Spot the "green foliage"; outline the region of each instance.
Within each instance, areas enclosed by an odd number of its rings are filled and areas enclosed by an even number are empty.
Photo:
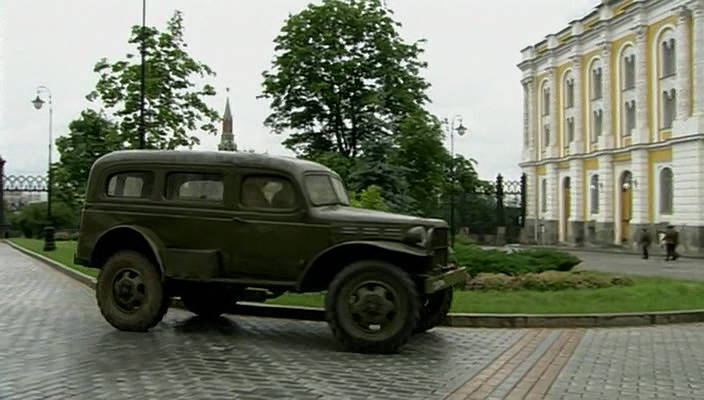
[[[321,4],[312,4],[297,14],[289,16],[275,40],[276,53],[270,70],[263,72],[263,97],[270,99],[272,112],[264,122],[276,132],[291,131],[290,137],[283,144],[303,156],[325,152],[337,152],[345,156],[354,158],[363,152],[367,141],[379,136],[391,135],[403,117],[420,108],[427,100],[425,90],[430,86],[419,73],[427,64],[418,59],[423,50],[415,43],[408,44],[401,39],[397,31],[400,24],[391,18],[391,12],[378,0],[323,0]]]
[[[86,184],[91,166],[96,159],[105,154],[122,148],[122,142],[116,126],[102,115],[93,110],[84,110],[80,117],[69,124],[69,133],[56,139],[56,147],[60,155],[60,161],[52,166],[52,182],[55,196],[76,210],[80,208],[85,197]]]
[[[449,175],[446,168],[451,159],[442,142],[443,134],[440,122],[433,116],[424,112],[416,112],[411,114],[402,121],[395,139],[397,146],[390,156],[391,163],[403,167],[399,172],[408,187],[408,196],[414,199],[417,210],[422,215],[431,215],[437,212],[441,205],[441,196],[447,192],[445,183]]]
[[[539,273],[529,273],[513,276],[503,274],[481,273],[467,282],[465,288],[471,290],[493,290],[497,291],[516,290],[549,291],[554,291],[572,289],[596,289],[620,286],[631,286],[635,283],[631,278],[590,272],[571,272],[547,271]]]
[[[499,250],[484,250],[477,246],[467,245],[456,243],[454,255],[459,265],[465,267],[469,275],[475,276],[481,273],[500,273],[508,275],[517,275],[527,273],[537,273],[551,270],[568,271],[581,262],[579,258],[570,254],[554,250],[544,249],[528,250],[510,253]]]
[[[141,26],[133,26],[129,42],[139,50],[143,35],[146,41],[145,123],[147,148],[174,149],[180,146],[192,146],[199,143],[199,139],[191,133],[197,131],[215,134],[217,130],[215,124],[219,119],[218,113],[206,105],[203,98],[215,95],[215,90],[210,84],[195,84],[215,74],[208,66],[195,60],[187,53],[183,33],[183,15],[177,10],[167,24],[166,30],[161,32],[151,26],[142,30]],[[122,141],[128,143],[132,149],[138,146],[138,129],[140,121],[140,96],[141,74],[140,57],[128,52],[125,60],[110,62],[103,57],[95,66],[93,71],[100,74],[96,87],[86,98],[91,101],[99,100],[110,110],[117,120]]]
[[[351,204],[353,207],[376,210],[383,211],[389,211],[389,208],[381,194],[381,190],[377,185],[372,185],[357,194],[353,193],[350,199]]]
[[[23,235],[28,238],[36,238],[41,237],[42,232],[47,223],[47,206],[46,202],[37,202],[26,206],[16,215],[12,219],[12,224],[22,231]],[[54,201],[52,204],[52,218],[54,229],[61,229],[74,228],[78,226],[79,216],[70,206],[63,202],[58,202]]]

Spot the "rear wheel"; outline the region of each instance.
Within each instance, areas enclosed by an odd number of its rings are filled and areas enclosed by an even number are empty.
[[[420,319],[415,331],[417,333],[421,333],[431,329],[442,323],[450,309],[453,296],[453,288],[451,287],[423,296],[420,311]]]
[[[145,331],[154,326],[162,319],[168,308],[168,303],[159,271],[147,257],[137,251],[125,250],[116,253],[110,257],[100,271],[97,279],[96,294],[98,305],[104,318],[117,329],[129,331]]]
[[[407,342],[417,324],[419,316],[419,300],[415,285],[406,272],[393,265],[382,261],[371,260],[353,263],[342,270],[334,279],[329,288],[326,299],[326,318],[334,335],[345,350],[358,352],[387,353],[397,352],[398,348]]]

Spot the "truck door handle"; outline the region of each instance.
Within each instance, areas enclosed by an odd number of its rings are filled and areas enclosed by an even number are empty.
[[[235,216],[233,216],[232,219],[233,222],[244,223],[246,223],[249,222],[239,217]]]

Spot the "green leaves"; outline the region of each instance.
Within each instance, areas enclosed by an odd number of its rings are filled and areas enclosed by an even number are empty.
[[[423,50],[416,44],[405,44],[395,30],[399,24],[391,19],[389,11],[377,0],[361,1],[325,0],[319,5],[310,5],[298,14],[289,17],[275,41],[276,54],[270,71],[263,72],[263,97],[270,99],[272,111],[264,123],[276,133],[291,132],[284,145],[303,156],[332,151],[353,158],[364,153],[366,141],[379,135],[391,135],[401,120],[411,112],[421,109],[427,99],[424,91],[429,86],[418,72],[427,65],[417,59]]]
[[[217,133],[216,122],[220,119],[218,113],[205,104],[204,97],[215,95],[215,89],[207,83],[202,83],[205,77],[216,75],[208,66],[193,59],[186,50],[187,46],[183,37],[183,15],[177,10],[167,24],[166,30],[162,32],[152,27],[132,26],[129,43],[134,45],[138,55],[144,38],[146,55],[145,68],[145,120],[146,144],[148,148],[173,149],[180,147],[191,147],[200,142],[195,132]],[[141,73],[141,60],[132,53],[128,53],[125,60],[110,62],[104,58],[95,63],[94,71],[100,75],[95,89],[85,97],[90,101],[100,101],[115,117],[121,138],[131,148],[137,148],[139,140]]]

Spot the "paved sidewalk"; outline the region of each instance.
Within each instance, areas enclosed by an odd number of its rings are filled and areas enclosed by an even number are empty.
[[[702,399],[704,380],[704,324],[608,329],[488,329],[442,328],[414,337],[400,354],[388,356],[339,353],[325,323],[230,316],[208,323],[182,310],[170,309],[164,321],[148,333],[117,332],[102,319],[90,289],[6,245],[0,244],[0,355],[0,399],[219,399],[522,399],[624,399],[633,398]]]
[[[591,251],[565,250],[580,257],[583,261],[578,267],[579,269],[596,271],[649,276],[655,276],[704,281],[704,259],[690,258],[680,258],[675,261],[664,261],[664,257],[660,256],[653,256],[646,260],[637,255],[605,253]]]

